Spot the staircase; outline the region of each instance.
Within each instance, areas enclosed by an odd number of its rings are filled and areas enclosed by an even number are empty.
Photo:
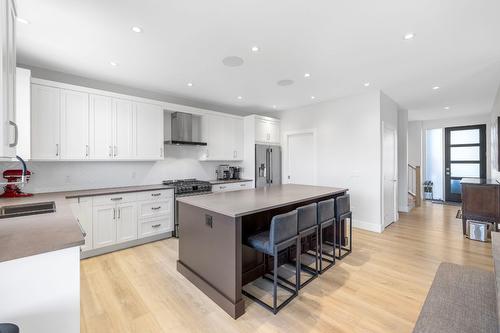
[[[420,166],[414,166],[408,163],[408,210],[411,211],[415,207],[421,206],[421,175]]]

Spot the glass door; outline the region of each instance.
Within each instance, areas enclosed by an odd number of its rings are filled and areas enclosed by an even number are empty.
[[[473,126],[466,126],[445,128],[445,201],[461,202],[461,183],[462,178],[486,178],[486,125],[475,125]]]

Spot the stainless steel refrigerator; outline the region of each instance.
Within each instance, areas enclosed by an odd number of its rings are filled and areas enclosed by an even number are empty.
[[[255,149],[255,159],[256,163],[255,170],[255,187],[261,187],[273,185],[277,184],[281,184],[281,147],[273,145],[266,145],[256,144]]]

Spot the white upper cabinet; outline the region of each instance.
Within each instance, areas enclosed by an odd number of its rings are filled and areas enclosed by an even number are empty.
[[[31,160],[66,160],[71,161],[94,160],[158,160],[163,159],[164,124],[163,119],[163,108],[161,104],[145,103],[141,101],[134,101],[134,96],[130,99],[107,96],[104,91],[102,95],[93,93],[95,90],[36,79],[32,85],[31,128],[32,139],[31,152]]]
[[[280,124],[279,120],[267,117],[255,116],[255,141],[259,143],[280,144]]]
[[[113,103],[112,98],[110,97],[98,95],[90,95],[90,159],[101,160],[112,159],[113,155]]]
[[[0,98],[0,158],[10,158],[15,157],[18,138],[20,134],[16,123],[16,107],[15,103],[16,93],[16,42],[15,38],[16,34],[15,28],[16,20],[16,13],[15,4],[13,0],[0,1]]]
[[[60,128],[61,134],[61,159],[66,160],[78,160],[87,159],[90,157],[89,134],[89,94],[70,90],[61,90],[61,124]]]
[[[115,99],[113,100],[114,108],[114,135],[113,158],[116,159],[130,159],[134,158],[133,143],[133,120],[134,116],[133,107],[133,102],[127,100]]]
[[[32,87],[32,113],[31,124],[32,140],[31,144],[32,152],[32,159],[45,160],[60,160],[60,118],[61,98],[60,89],[56,88],[33,84]]]
[[[135,144],[136,158],[142,160],[157,160],[163,158],[164,144],[164,131],[163,108],[159,106],[145,103],[136,103],[135,120],[135,132],[136,142]]]
[[[227,116],[216,114],[208,114],[203,117],[204,125],[204,137],[207,142],[207,150],[203,160],[224,161],[238,161],[243,159],[243,119],[235,116]]]

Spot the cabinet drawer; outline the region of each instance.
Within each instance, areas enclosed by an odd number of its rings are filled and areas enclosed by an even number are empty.
[[[157,201],[161,201],[165,200],[169,198],[173,198],[174,194],[174,190],[157,190],[159,191],[155,191],[139,192],[137,194],[137,200],[140,201],[144,201],[146,200],[151,201],[155,200]]]
[[[234,190],[243,189],[253,188],[252,187],[252,182],[241,182],[239,183],[234,183]]]
[[[161,218],[149,219],[140,221],[139,226],[139,238],[142,238],[150,236],[161,233],[168,232],[173,230],[173,225],[172,220],[170,216],[165,216]]]
[[[215,192],[222,192],[239,190],[243,189],[252,188],[252,182],[239,182],[235,183],[229,183],[212,185],[212,191]]]
[[[137,200],[137,194],[135,193],[121,193],[119,194],[109,195],[97,196],[93,197],[93,204],[96,205],[105,205],[109,204],[114,203],[118,204],[123,203],[135,201]]]
[[[212,185],[212,191],[215,192],[222,192],[230,190],[229,185],[230,184],[215,184],[217,185]]]
[[[157,201],[139,202],[139,218],[147,218],[171,214],[172,208],[173,199],[169,199],[162,201]]]

